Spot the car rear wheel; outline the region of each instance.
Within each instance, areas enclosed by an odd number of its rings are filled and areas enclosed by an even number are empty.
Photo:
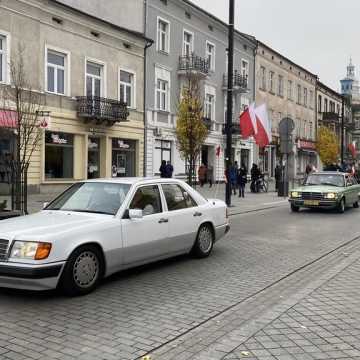
[[[338,212],[340,213],[344,213],[345,211],[345,200],[346,199],[342,198],[338,206]]]
[[[210,225],[206,224],[200,226],[194,246],[192,250],[192,254],[197,257],[200,258],[204,258],[210,255],[211,252],[214,244],[214,234],[212,229]]]
[[[357,200],[353,205],[354,208],[359,208],[359,203]]]
[[[101,252],[97,248],[96,246],[90,245],[87,245],[80,247],[73,252],[66,263],[62,276],[60,285],[63,291],[68,295],[73,296],[84,295],[90,293],[97,287],[103,272],[103,261]]]
[[[299,212],[300,208],[297,206],[293,204],[291,204],[291,211],[294,212]]]

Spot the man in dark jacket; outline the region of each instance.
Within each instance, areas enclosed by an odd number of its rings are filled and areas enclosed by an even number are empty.
[[[172,178],[173,174],[173,166],[172,166],[170,161],[168,161],[165,167],[166,178]]]
[[[166,178],[166,161],[164,160],[162,160],[161,165],[159,169],[161,179],[162,178]]]
[[[247,182],[247,170],[245,165],[243,163],[238,171],[237,179],[237,183],[239,188],[239,197],[243,197],[244,198],[245,191],[245,187]]]

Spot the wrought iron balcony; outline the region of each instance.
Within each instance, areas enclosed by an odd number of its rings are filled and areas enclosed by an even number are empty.
[[[206,127],[209,131],[211,130],[212,122],[211,118],[205,117],[203,117],[203,121]]]
[[[248,76],[246,75],[241,75],[241,73],[236,70],[235,69],[233,76],[233,89],[235,92],[239,92],[244,93],[248,91]],[[228,75],[224,73],[223,78],[223,89],[227,91],[228,83]]]
[[[341,118],[342,117],[338,114],[334,112],[322,112],[322,120],[324,121],[335,122],[339,122]]]
[[[98,124],[105,123],[110,126],[117,122],[126,121],[129,115],[126,103],[121,102],[105,98],[89,96],[83,97],[77,97],[77,111],[78,117],[85,119],[87,121],[96,121]]]
[[[233,122],[231,125],[231,131],[232,135],[241,135],[240,124],[239,122]],[[227,127],[226,124],[223,124],[223,128],[222,131],[223,135],[227,135],[226,134]]]
[[[190,55],[179,56],[179,66],[178,70],[179,74],[185,74],[185,75],[189,73],[202,75],[206,77],[209,73],[209,68],[210,68],[208,60],[194,54]]]

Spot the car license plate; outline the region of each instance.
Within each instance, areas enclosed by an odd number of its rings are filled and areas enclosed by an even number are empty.
[[[319,201],[315,200],[304,200],[304,205],[313,206],[317,206],[319,205]]]

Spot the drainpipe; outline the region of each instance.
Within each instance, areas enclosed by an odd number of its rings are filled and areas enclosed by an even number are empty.
[[[146,177],[147,175],[147,137],[148,131],[147,122],[146,103],[147,81],[147,49],[151,47],[153,45],[154,41],[150,39],[146,39],[146,45],[145,43],[144,52],[144,70],[143,74],[144,78],[143,86],[144,84],[143,91],[143,112],[144,120],[143,118],[144,124],[144,155],[143,160],[144,158],[143,171],[143,176]],[[146,38],[147,22],[147,0],[144,0],[144,34],[145,38]]]

